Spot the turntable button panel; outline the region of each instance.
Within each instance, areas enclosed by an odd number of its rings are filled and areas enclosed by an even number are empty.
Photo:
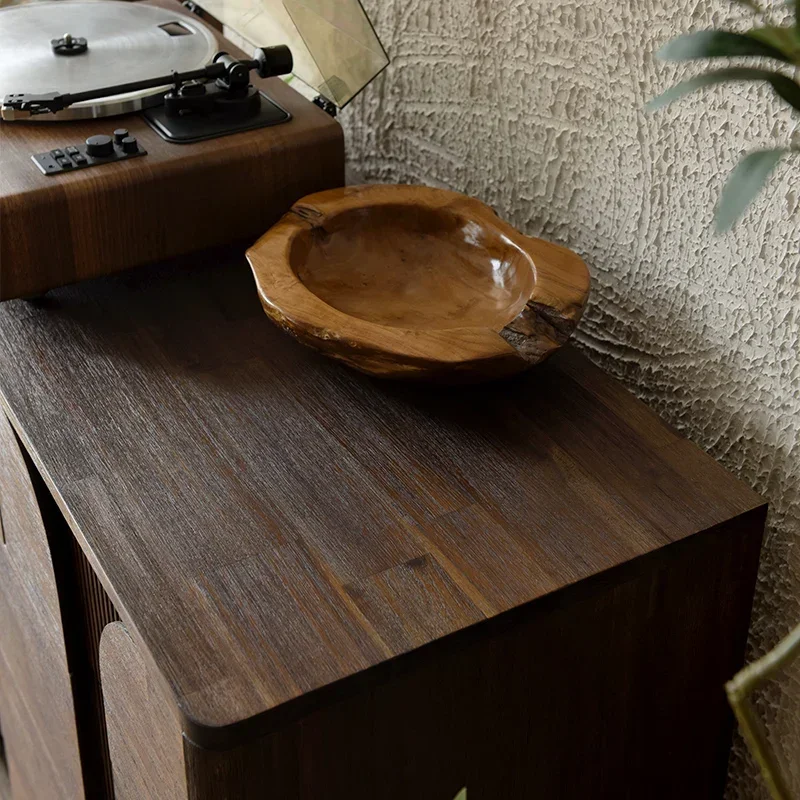
[[[55,175],[84,168],[117,162],[146,155],[146,150],[132,137],[126,137],[124,142],[113,139],[113,151],[106,157],[97,157],[90,155],[87,151],[87,144],[70,145],[30,156],[33,161],[44,175]]]

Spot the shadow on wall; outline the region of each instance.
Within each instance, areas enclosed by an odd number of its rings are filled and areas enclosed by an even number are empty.
[[[679,30],[750,24],[749,11],[725,0],[702,4],[649,0],[636,4],[567,0],[497,3],[486,0],[363,0],[394,62],[373,88],[342,113],[351,168],[365,180],[439,185],[476,195],[522,231],[564,243],[584,258],[593,274],[593,297],[576,337],[581,347],[677,428],[769,499],[771,506],[747,659],[763,654],[800,620],[800,323],[800,233],[796,179],[789,165],[780,168],[764,194],[732,233],[718,238],[711,233],[714,204],[727,175],[745,150],[784,144],[792,122],[779,103],[754,86],[706,92],[655,118],[644,113],[644,103],[674,83],[681,70],[656,66],[651,54]],[[769,689],[758,702],[775,746],[788,756],[800,752],[800,675],[794,674]],[[766,797],[756,768],[739,742],[731,764],[729,800]],[[800,797],[800,764],[793,764],[793,778]]]

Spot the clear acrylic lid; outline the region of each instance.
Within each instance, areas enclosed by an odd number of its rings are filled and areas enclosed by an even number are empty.
[[[288,45],[292,51],[294,62],[293,74],[339,107],[343,107],[384,69],[390,61],[370,21],[359,0],[199,0],[198,5],[254,46]]]

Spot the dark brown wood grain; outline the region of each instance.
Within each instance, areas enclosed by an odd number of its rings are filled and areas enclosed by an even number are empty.
[[[400,659],[393,670],[272,733],[221,751],[204,749],[185,738],[181,749],[178,722],[166,709],[169,704],[135,644],[120,625],[109,626],[103,636],[104,683],[114,750],[116,796],[141,800],[198,800],[276,798],[283,800],[441,800],[467,786],[471,800],[507,798],[667,800],[722,797],[732,718],[720,686],[741,659],[764,514],[758,510],[645,557],[635,573],[618,570],[578,592],[563,589],[555,602],[545,598],[515,612],[507,623],[406,665]],[[388,596],[395,617],[414,615],[422,629],[433,617],[424,589],[442,583],[426,559],[418,559],[371,582],[378,590],[361,595],[360,606],[385,618]],[[457,619],[463,611],[452,597],[439,607]]]
[[[389,384],[353,373],[292,341],[265,319],[244,260],[219,252],[54,291],[43,304],[14,301],[0,306],[0,388],[10,415],[128,630],[146,647],[174,697],[186,735],[200,747],[223,747],[280,728],[359,687],[404,656],[407,663],[503,624],[509,612],[624,569],[631,580],[641,572],[643,555],[660,558],[669,546],[761,506],[763,501],[569,348],[529,374],[496,385],[458,390]],[[739,609],[737,632],[746,628],[746,612]],[[746,535],[759,538],[758,524]]]
[[[163,688],[160,677],[120,622],[113,622],[104,629],[101,644],[101,657],[105,706],[114,778],[114,800],[174,800],[187,797],[187,778],[183,755],[183,742],[180,721],[168,694]],[[228,791],[223,789],[219,797],[225,797]]]
[[[16,580],[9,581],[9,592],[14,593],[22,582],[30,583],[42,595],[49,599],[54,592],[59,613],[58,628],[52,631],[52,620],[35,601],[28,608],[22,595],[17,598],[23,613],[4,607],[0,616],[0,650],[15,668],[8,672],[5,688],[21,713],[9,715],[14,724],[9,736],[13,755],[22,751],[22,768],[30,768],[36,758],[48,758],[52,770],[36,778],[36,795],[49,796],[53,785],[64,782],[67,795],[73,791],[71,773],[75,768],[75,757],[79,758],[84,800],[113,800],[113,787],[100,682],[99,649],[102,628],[119,618],[47,487],[25,451],[10,445],[6,453],[2,446],[0,452],[10,463],[21,452],[24,471],[18,472],[18,486],[27,486],[29,504],[38,513],[45,536],[49,568],[42,568],[35,556],[40,545],[39,535],[18,538],[14,547]],[[31,787],[25,775],[12,796],[2,785],[8,778],[4,748],[0,748],[0,799],[27,797]],[[63,698],[51,716],[48,696],[66,689],[72,699]],[[15,480],[0,480],[0,512],[4,492],[11,496]],[[62,741],[59,730],[49,731],[49,727],[66,723],[69,731]],[[54,747],[56,756],[47,752],[35,754],[32,742],[43,748]],[[58,653],[63,651],[66,661],[65,670],[58,665]],[[48,729],[43,738],[40,729],[44,722]],[[14,673],[21,675],[32,676],[16,681]],[[36,655],[25,648],[33,642]],[[0,697],[5,677],[0,673]],[[77,750],[72,737],[73,729],[77,734]]]
[[[7,773],[0,783],[9,782],[15,800],[72,800],[83,797],[83,783],[70,675],[65,645],[58,591],[48,539],[23,457],[6,417],[0,413],[0,506],[2,510],[4,540],[0,547],[0,717]]]
[[[75,540],[64,517],[35,467],[26,455],[26,463],[46,532],[55,574],[68,667],[71,678],[75,724],[77,729],[85,800],[105,800],[113,798],[113,788],[100,680],[99,648],[102,629],[118,618],[110,601],[81,549]]]
[[[50,123],[0,122],[0,300],[40,294],[52,287],[232,241],[253,242],[299,198],[314,191],[342,185],[344,178],[344,151],[340,125],[277,78],[253,82],[293,115],[290,123],[191,144],[168,144],[138,114],[88,121]],[[32,154],[80,143],[95,133],[109,134],[122,125],[148,150],[145,157],[53,177],[42,175],[30,159]],[[220,49],[239,54],[233,45],[220,38]],[[154,0],[154,4],[181,9],[173,0]]]

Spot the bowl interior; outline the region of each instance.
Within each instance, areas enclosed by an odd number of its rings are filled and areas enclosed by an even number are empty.
[[[443,329],[463,327],[488,327],[498,331],[520,313],[531,293],[535,279],[531,258],[489,223],[476,221],[446,208],[440,209],[396,204],[369,206],[343,212],[326,220],[323,227],[315,227],[295,239],[290,254],[291,267],[308,290],[333,307],[349,315],[387,326],[415,329]]]

